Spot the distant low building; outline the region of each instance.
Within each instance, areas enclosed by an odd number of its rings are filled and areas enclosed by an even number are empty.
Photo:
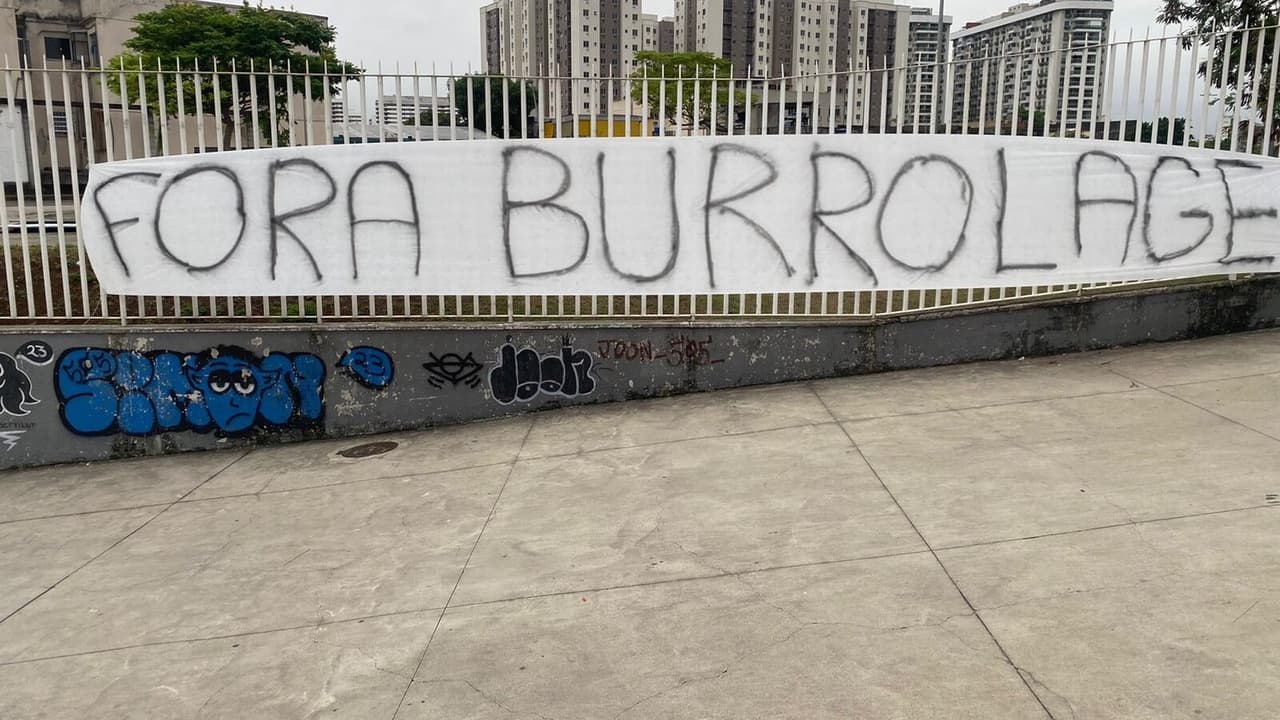
[[[433,96],[393,95],[385,95],[375,100],[374,115],[382,123],[394,126],[420,124],[423,115],[427,115],[433,109],[443,125],[452,124],[453,112],[453,103],[450,95]]]

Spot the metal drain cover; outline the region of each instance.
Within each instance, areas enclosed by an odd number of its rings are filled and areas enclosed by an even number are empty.
[[[384,441],[359,445],[338,452],[337,454],[345,458],[352,459],[366,458],[385,454],[395,450],[398,446],[398,442],[388,441]]]

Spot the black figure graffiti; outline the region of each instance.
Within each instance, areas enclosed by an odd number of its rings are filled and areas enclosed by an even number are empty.
[[[0,415],[10,415],[20,417],[30,414],[29,405],[34,405],[40,402],[32,393],[32,383],[30,378],[18,364],[19,359],[36,366],[48,365],[52,359],[52,347],[43,341],[28,341],[12,356],[0,352]],[[4,442],[11,442],[6,437]]]
[[[326,372],[324,363],[315,355],[273,353],[263,357],[237,347],[224,346],[189,355],[166,351],[144,353],[84,347],[62,353],[57,363],[55,388],[64,425],[75,434],[92,436],[122,433],[133,437],[181,430],[237,436],[261,429],[316,426],[324,417],[323,389]]]
[[[503,405],[534,400],[539,394],[570,399],[589,395],[595,390],[596,380],[592,375],[593,361],[591,354],[583,350],[575,350],[566,339],[558,355],[540,356],[536,350],[527,348],[518,351],[510,341],[502,346],[498,353],[498,364],[490,373],[489,377],[494,399]]]
[[[381,349],[361,345],[348,351],[339,360],[337,365],[347,375],[363,386],[371,390],[385,390],[392,384],[395,374],[395,365],[390,355]]]
[[[464,357],[456,353],[449,353],[439,356],[428,352],[431,361],[422,365],[428,371],[428,382],[434,387],[443,389],[445,382],[449,383],[455,388],[462,384],[474,389],[480,386],[481,382],[480,373],[484,368],[484,364],[476,360],[473,353],[469,353]]]
[[[15,358],[5,353],[0,353],[0,415],[6,414],[20,417],[29,414],[30,410],[25,406],[38,404],[39,400],[32,394],[32,384],[28,375],[18,366]]]

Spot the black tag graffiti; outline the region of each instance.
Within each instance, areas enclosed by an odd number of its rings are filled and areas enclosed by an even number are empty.
[[[439,356],[428,352],[431,362],[422,364],[429,374],[428,383],[437,388],[443,388],[446,382],[455,388],[462,384],[474,389],[482,383],[479,374],[483,369],[485,364],[475,360],[474,353],[469,353],[464,357],[456,353],[449,353]]]
[[[17,358],[22,359],[36,366],[44,366],[49,364],[53,361],[54,357],[52,348],[49,343],[43,341],[33,340],[23,344],[15,354]]]
[[[597,380],[592,376],[593,358],[588,351],[574,349],[567,338],[558,355],[540,356],[536,350],[529,348],[519,350],[509,341],[500,348],[498,365],[490,372],[490,383],[494,399],[500,404],[507,405],[516,402],[531,402],[540,394],[571,399],[592,394]]]

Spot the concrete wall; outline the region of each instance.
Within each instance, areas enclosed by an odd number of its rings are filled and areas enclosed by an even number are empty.
[[[1280,278],[1205,285],[983,311],[943,314],[858,325],[728,325],[543,328],[369,327],[274,326],[254,329],[143,328],[90,332],[66,329],[10,329],[0,334],[0,468],[364,434],[448,424],[565,406],[628,400],[697,391],[1100,348],[1277,326],[1280,315]]]

